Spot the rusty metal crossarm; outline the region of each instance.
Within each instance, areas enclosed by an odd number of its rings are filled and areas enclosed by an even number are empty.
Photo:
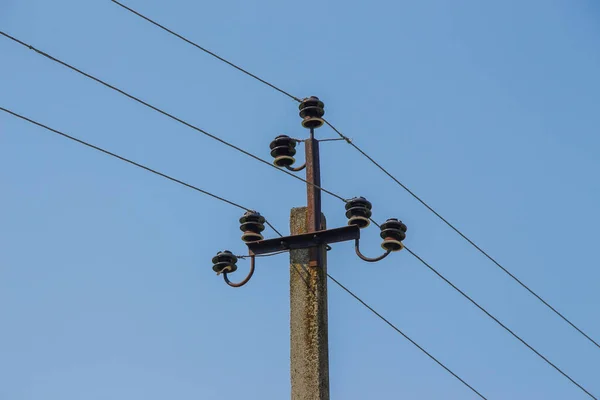
[[[247,243],[249,250],[256,255],[271,253],[276,251],[285,250],[303,249],[345,241],[355,240],[360,238],[360,229],[354,225],[349,226],[289,236],[252,242]]]

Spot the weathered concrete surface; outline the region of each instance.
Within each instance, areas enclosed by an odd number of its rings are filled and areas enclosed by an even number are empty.
[[[295,250],[291,251],[290,280],[290,317],[291,339],[291,400],[329,400],[328,328],[327,301],[327,275],[326,252],[323,247],[322,252],[323,265],[318,267],[309,267],[310,249]],[[290,223],[292,235],[307,232],[308,219],[306,207],[292,209]],[[325,219],[322,215],[322,229],[325,229]]]

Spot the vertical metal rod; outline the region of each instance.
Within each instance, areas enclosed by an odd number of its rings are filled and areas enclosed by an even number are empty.
[[[310,128],[310,137],[306,142],[305,146],[306,162],[307,198],[307,206],[308,232],[314,232],[322,229],[321,214],[321,190],[317,187],[321,187],[320,173],[319,143],[314,137],[314,129]],[[311,255],[309,265],[316,267],[322,265],[321,255],[323,250],[319,247],[311,250]]]

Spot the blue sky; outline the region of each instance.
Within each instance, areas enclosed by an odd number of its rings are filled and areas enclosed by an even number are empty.
[[[347,2],[335,0],[303,5],[299,2],[223,0],[214,2],[129,0],[125,3],[299,96],[317,95],[326,103],[326,115],[335,125],[531,287],[593,337],[600,340],[598,228],[600,224],[600,138],[600,6],[594,1],[393,1]],[[288,261],[286,255],[260,260],[254,279],[243,289],[229,289],[211,270],[210,258],[220,249],[244,252],[238,227],[239,210],[61,138],[6,114],[0,115],[0,180],[2,184],[0,275],[0,400],[181,399],[280,399],[289,397],[289,338]],[[108,2],[0,0],[0,29],[267,159],[269,142],[278,135],[304,136],[294,102]],[[289,208],[304,205],[305,187],[299,182],[230,149],[3,38],[0,42],[0,105],[262,212],[278,229],[288,232]],[[375,265],[359,261],[350,243],[335,245],[329,256],[329,272],[490,399],[583,399],[587,397],[407,253],[397,253]],[[407,245],[593,393],[600,395],[600,349],[593,346],[512,281],[347,144],[322,143],[322,186],[348,197],[363,195],[373,202],[375,220],[399,217],[409,226]],[[335,399],[475,399],[468,389],[330,282],[329,297],[331,396]],[[345,225],[343,203],[324,195],[323,207],[330,227]],[[374,227],[363,232],[363,250],[370,255],[379,253],[378,233]],[[316,133],[322,139],[336,135],[325,127]],[[240,261],[240,276],[248,265]]]

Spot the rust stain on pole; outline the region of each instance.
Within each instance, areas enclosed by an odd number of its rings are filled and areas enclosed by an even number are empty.
[[[318,248],[320,262],[319,266],[310,266],[312,249],[301,249],[291,251],[290,281],[290,317],[291,339],[291,400],[329,400],[328,328],[327,305],[327,275],[326,254],[324,246]],[[291,234],[298,234],[305,233],[314,227],[314,219],[309,218],[309,212],[307,207],[292,209],[290,222]],[[320,214],[318,220],[325,227],[325,218]]]

